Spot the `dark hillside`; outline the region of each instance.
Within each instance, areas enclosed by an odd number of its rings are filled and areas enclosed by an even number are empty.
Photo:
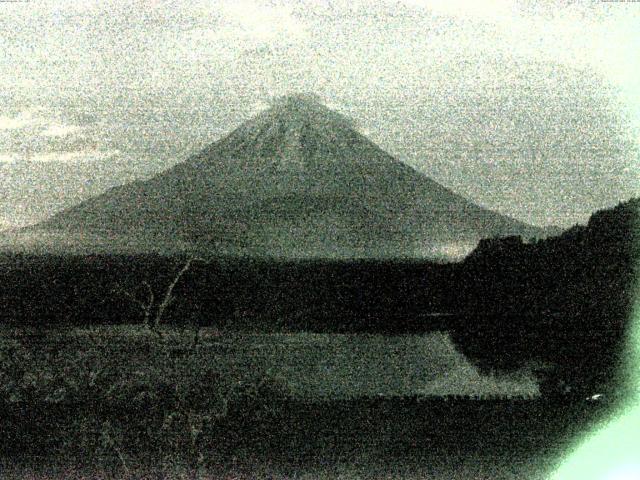
[[[575,226],[557,237],[526,243],[517,237],[485,241],[461,264],[456,281],[461,305],[474,319],[458,328],[456,336],[458,343],[468,355],[487,365],[506,366],[532,359],[548,360],[571,366],[577,373],[593,372],[595,376],[608,377],[618,364],[634,298],[637,261],[640,257],[637,229],[640,200],[634,199],[610,209],[596,212],[586,226]]]

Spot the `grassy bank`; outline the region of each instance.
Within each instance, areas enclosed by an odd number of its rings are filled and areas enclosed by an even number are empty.
[[[160,335],[138,326],[113,326],[44,331],[6,328],[0,335],[0,400],[11,401],[79,403],[119,399],[128,403],[147,394],[158,401],[169,394],[168,390],[190,389],[198,383],[228,391],[229,385],[246,385],[267,381],[281,389],[288,397],[308,399],[342,399],[351,397],[430,395],[536,396],[538,392],[534,377],[525,371],[503,376],[482,374],[459,353],[447,335],[442,333],[397,336],[318,334],[222,334],[212,329],[203,329],[197,334],[191,330],[163,330]]]
[[[559,461],[575,439],[592,424],[598,413],[593,407],[551,404],[542,401],[445,403],[441,401],[356,400],[310,404],[304,402],[274,401],[269,408],[236,405],[222,418],[215,421],[204,412],[182,411],[168,412],[152,408],[111,410],[74,407],[29,411],[29,425],[38,425],[28,433],[36,441],[29,452],[3,451],[3,478],[25,478],[25,472],[39,472],[40,478],[74,478],[61,472],[77,472],[77,478],[158,478],[447,478],[526,479],[540,478]],[[25,415],[15,410],[13,418],[4,411],[3,428],[24,426]],[[16,443],[3,432],[4,441]]]
[[[481,376],[442,334],[408,336],[281,334],[222,334],[214,330],[164,330],[158,334],[139,327],[125,326],[43,331],[5,328],[0,337],[0,399],[2,406],[0,429],[4,479],[27,471],[43,479],[42,465],[50,465],[51,478],[73,478],[54,473],[68,468],[90,477],[96,472],[116,478],[137,478],[152,471],[160,475],[151,478],[178,478],[182,475],[218,478],[231,472],[239,478],[295,478],[293,474],[307,474],[314,478],[378,478],[390,469],[410,478],[408,469],[432,475],[427,478],[451,478],[452,467],[488,469],[484,478],[519,478],[490,475],[491,466],[515,455],[521,466],[553,454],[586,416],[544,401],[443,402],[438,395],[474,389],[497,392],[529,388],[528,378]]]

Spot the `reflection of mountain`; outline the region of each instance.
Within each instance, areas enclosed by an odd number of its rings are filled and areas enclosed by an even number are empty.
[[[543,236],[542,230],[475,205],[387,154],[355,130],[347,119],[308,96],[299,95],[285,98],[239,127],[229,135],[183,163],[146,181],[139,181],[116,188],[62,212],[36,227],[35,231],[73,233],[113,238],[135,237],[144,241],[136,248],[145,249],[152,243],[187,242],[220,252],[287,257],[416,257],[465,254],[480,238],[511,234]]]
[[[277,378],[285,380],[294,395],[309,399],[330,398],[352,399],[360,397],[421,395],[428,396],[461,395],[510,396],[537,396],[539,392],[534,379],[524,371],[508,376],[494,376],[484,375],[456,350],[448,335],[440,332],[421,335],[384,337],[379,335],[354,337],[350,335],[307,335],[304,341],[292,340],[291,336],[279,337],[281,344],[265,343],[256,355],[260,355],[260,363]]]

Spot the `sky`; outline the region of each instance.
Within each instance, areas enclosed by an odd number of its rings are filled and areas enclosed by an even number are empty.
[[[359,129],[390,153],[444,185],[482,205],[534,224],[568,226],[586,221],[592,212],[640,194],[640,54],[640,3],[515,0],[274,0],[168,1],[159,0],[39,1],[0,1],[0,229],[33,223],[115,185],[150,176],[188,158],[268,105],[270,99],[293,92],[315,92],[331,107],[351,117]]]

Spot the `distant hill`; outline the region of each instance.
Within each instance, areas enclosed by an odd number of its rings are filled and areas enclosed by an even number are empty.
[[[567,378],[589,378],[594,382],[606,383],[617,375],[625,353],[625,343],[629,337],[637,291],[638,267],[640,260],[640,199],[631,199],[612,208],[595,212],[585,226],[576,226],[553,238],[527,243],[516,237],[482,241],[474,251],[459,266],[458,275],[449,286],[456,294],[458,309],[475,316],[473,320],[461,325],[455,337],[456,342],[467,356],[487,365],[513,367],[530,359],[551,361],[560,365],[567,373]]]
[[[514,235],[544,237],[554,232],[535,227],[476,205],[386,153],[357,131],[346,117],[325,107],[312,95],[295,95],[280,99],[270,108],[241,125],[227,136],[184,162],[146,181],[139,181],[115,188],[61,212],[41,224],[23,231],[23,235],[48,242],[50,248],[62,245],[70,249],[152,251],[169,252],[189,249],[218,254],[287,258],[460,258],[470,251],[481,238]]]

